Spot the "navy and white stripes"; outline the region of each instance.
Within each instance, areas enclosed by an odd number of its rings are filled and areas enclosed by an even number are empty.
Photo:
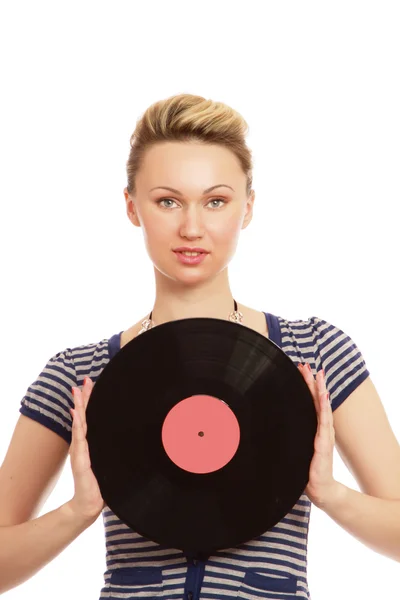
[[[144,538],[130,529],[108,507],[103,510],[106,545],[106,570],[104,574],[104,585],[100,592],[100,598],[162,598],[166,600],[212,600],[240,598],[250,600],[256,598],[283,599],[310,598],[307,582],[307,544],[311,502],[303,493],[290,512],[274,527],[256,539],[236,547],[217,552],[205,561],[194,561],[185,557],[180,550],[164,547]],[[336,410],[355,388],[369,375],[363,356],[351,338],[337,327],[315,316],[303,321],[290,321],[265,312],[270,337],[295,363],[308,362],[314,374],[323,367],[332,404],[332,410]],[[120,348],[120,333],[108,339],[59,352],[49,360],[35,382],[30,385],[21,403],[20,412],[53,430],[69,443],[71,443],[72,419],[68,409],[73,408],[71,386],[82,386],[84,377],[89,376],[95,383],[102,370]]]

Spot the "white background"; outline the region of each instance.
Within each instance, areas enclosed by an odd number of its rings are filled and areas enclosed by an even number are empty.
[[[232,293],[239,302],[290,319],[305,319],[315,314],[342,328],[359,345],[396,435],[400,439],[398,367],[399,319],[399,236],[398,231],[400,140],[400,16],[398,3],[381,1],[291,2],[232,1],[172,2],[2,2],[0,12],[1,97],[0,124],[1,266],[1,354],[2,376],[0,436],[0,461],[4,458],[18,415],[21,397],[51,356],[66,347],[95,342],[129,327],[150,310],[154,299],[153,269],[144,247],[141,230],[132,226],[126,216],[123,192],[130,137],[137,120],[151,103],[177,93],[190,92],[230,104],[244,116],[250,127],[248,142],[254,154],[255,209],[252,224],[242,232],[237,252],[229,267]],[[309,584],[313,600],[394,598],[398,589],[400,565],[368,549],[333,522],[327,515],[313,506],[309,540]],[[10,600],[34,598],[66,600],[75,594],[87,600],[97,600],[105,567],[105,548],[101,518],[27,583],[7,593]],[[42,514],[60,506],[74,495],[69,461]],[[358,486],[335,453],[335,477],[356,490]]]

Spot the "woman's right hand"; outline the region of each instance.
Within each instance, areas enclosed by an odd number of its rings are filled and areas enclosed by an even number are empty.
[[[101,495],[97,480],[91,468],[90,455],[86,435],[87,431],[86,414],[86,409],[94,384],[90,378],[85,377],[84,384],[82,390],[78,387],[73,387],[72,392],[74,399],[75,409],[70,409],[73,420],[72,429],[72,439],[69,452],[75,487],[74,497],[68,503],[76,515],[85,519],[96,519],[106,505]]]

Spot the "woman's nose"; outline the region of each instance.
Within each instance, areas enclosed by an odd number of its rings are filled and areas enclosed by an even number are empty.
[[[198,237],[202,235],[204,231],[204,224],[203,217],[201,213],[201,209],[194,207],[189,207],[188,209],[183,211],[182,217],[182,221],[180,227],[180,234],[187,237]]]

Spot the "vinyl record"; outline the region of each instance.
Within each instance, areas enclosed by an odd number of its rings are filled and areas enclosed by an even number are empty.
[[[88,427],[87,436],[92,468],[106,504],[130,528],[146,538],[166,547],[181,549],[186,555],[194,557],[208,556],[222,549],[232,548],[259,536],[280,521],[290,510],[304,491],[308,481],[310,463],[313,455],[317,421],[313,398],[303,377],[291,359],[275,343],[246,326],[218,319],[194,318],[168,322],[142,333],[119,350],[102,371],[93,389],[86,413]]]

